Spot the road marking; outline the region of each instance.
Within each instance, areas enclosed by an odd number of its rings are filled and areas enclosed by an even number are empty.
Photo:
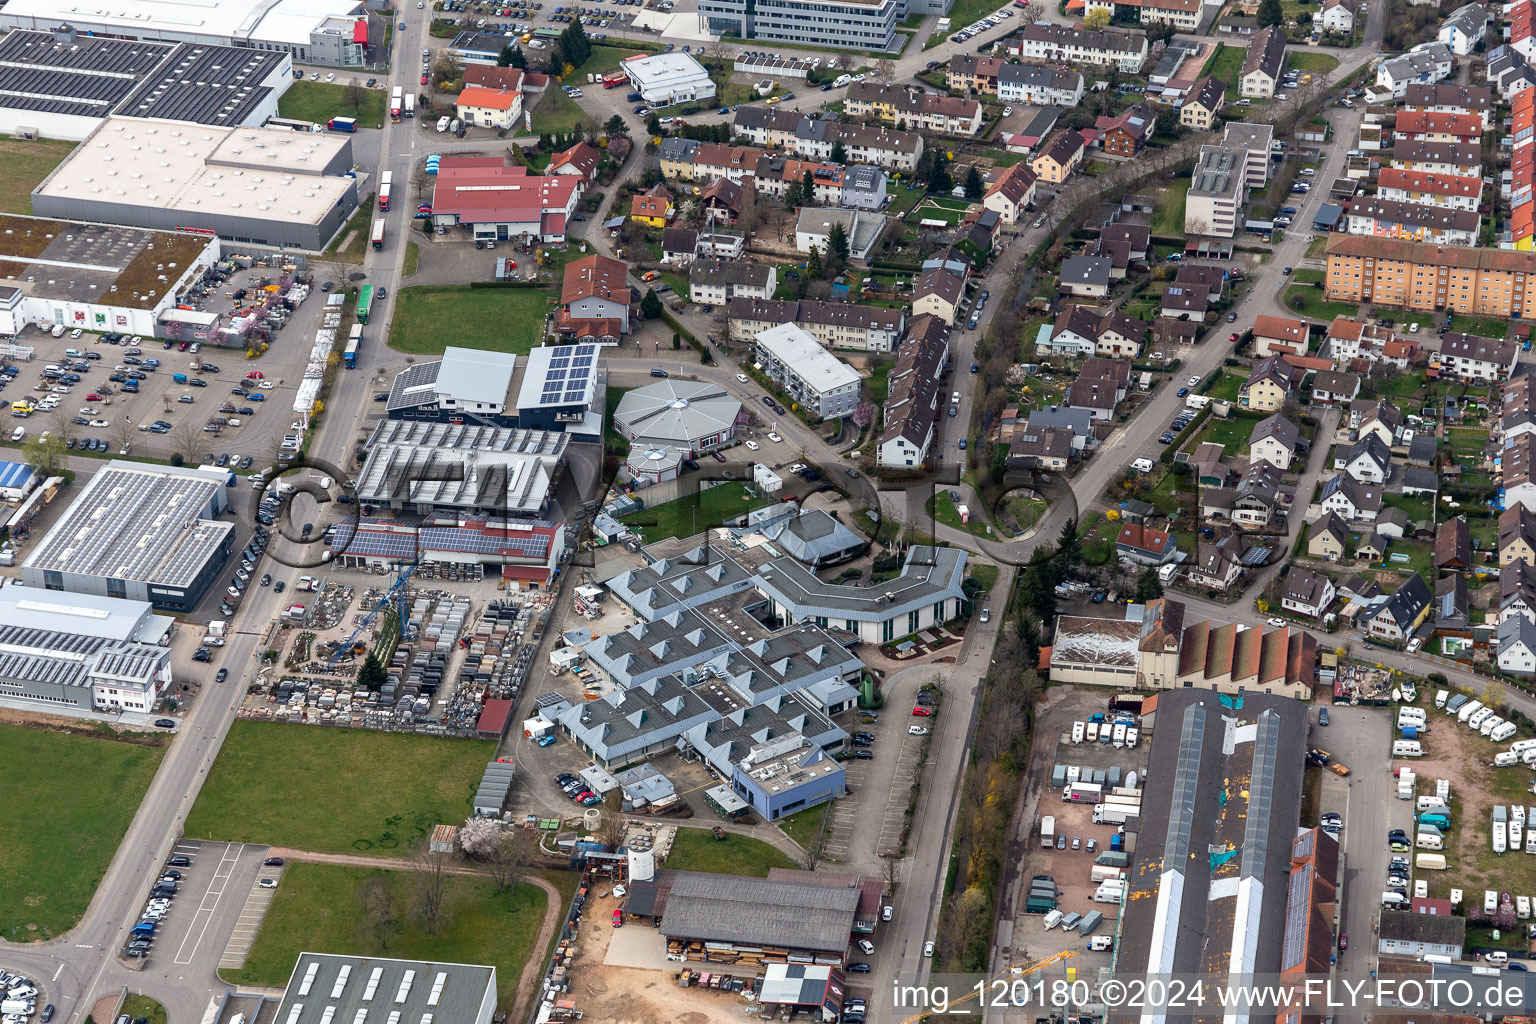
[[[65,963],[61,962],[56,969],[52,977],[52,981],[57,981],[64,969]]]
[[[208,889],[202,899],[186,935],[173,963],[177,965],[190,965],[214,916],[236,864],[245,848],[244,844],[227,846],[215,870]],[[200,915],[202,919],[201,929],[197,926]],[[195,932],[196,940],[192,940]]]

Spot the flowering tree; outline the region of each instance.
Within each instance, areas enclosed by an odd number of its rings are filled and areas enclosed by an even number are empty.
[[[862,401],[856,407],[852,415],[852,422],[861,429],[867,427],[873,420],[875,412],[875,406],[870,402]]]

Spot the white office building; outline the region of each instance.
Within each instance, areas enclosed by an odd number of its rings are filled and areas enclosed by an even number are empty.
[[[827,351],[814,336],[792,323],[785,323],[761,332],[755,336],[757,366],[783,388],[792,399],[823,419],[851,414],[858,404],[861,380],[857,372]]]
[[[635,89],[639,92],[647,104],[657,107],[712,98],[716,93],[716,88],[707,71],[691,55],[684,53],[673,52],[626,60],[620,65]]]

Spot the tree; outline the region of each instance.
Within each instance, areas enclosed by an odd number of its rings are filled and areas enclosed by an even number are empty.
[[[835,222],[830,229],[828,237],[828,264],[835,272],[841,269],[847,263],[850,254],[848,237],[846,231],[841,222]]]
[[[27,464],[40,476],[44,478],[60,475],[65,469],[67,448],[64,439],[56,434],[50,434],[46,437],[40,436],[28,441],[22,447]]]
[[[460,848],[464,855],[472,860],[481,861],[486,859],[499,842],[504,830],[499,822],[493,818],[475,817],[467,820],[460,827],[457,836]]]
[[[814,177],[811,171],[807,170],[803,174],[801,182],[801,205],[806,206],[814,206],[816,201]]]
[[[890,854],[882,856],[882,875],[884,883],[884,895],[889,898],[894,897],[899,887],[900,881],[900,858]]]
[[[641,302],[641,311],[644,319],[656,319],[662,317],[663,309],[661,301],[653,288],[648,288]]]
[[[801,279],[802,286],[812,280],[819,280],[825,276],[825,270],[819,249],[811,248],[808,259],[806,270]]]
[[[847,160],[846,149],[840,140],[834,142],[829,155],[829,162],[837,164],[845,164]]]
[[[120,451],[134,440],[137,432],[131,420],[125,419],[114,420],[108,431],[108,442],[113,450]]]
[[[615,788],[605,795],[599,809],[598,820],[593,832],[597,839],[611,849],[617,849],[622,841],[624,829],[623,794],[621,789]]]
[[[497,67],[510,67],[514,66],[514,62],[521,51],[519,47],[513,44],[509,43],[504,45],[498,56],[497,63]]]
[[[802,185],[800,181],[794,181],[787,186],[784,197],[786,205],[791,209],[795,209],[807,204],[804,200]]]
[[[948,156],[942,151],[935,151],[929,171],[928,180],[929,190],[935,192],[949,192],[953,187],[953,180],[948,170]]]
[[[73,421],[73,417],[65,408],[57,407],[50,415],[48,421],[48,429],[51,434],[60,438],[66,442],[66,449],[70,439],[76,437],[78,433],[78,427]]]
[[[1076,517],[1070,517],[1062,526],[1058,536],[1056,547],[1061,559],[1069,566],[1080,558],[1080,541],[1078,535],[1078,523]]]
[[[980,199],[986,190],[979,171],[973,164],[969,169],[963,183],[966,198],[970,200]]]
[[[512,56],[508,66],[516,69],[523,70],[527,68],[528,64],[526,55],[520,47],[514,46]]]
[[[417,851],[412,863],[415,906],[421,917],[425,930],[430,934],[436,934],[443,922],[444,905],[447,887],[447,854],[433,850],[428,846],[422,845]]]
[[[1096,7],[1085,15],[1083,22],[1085,28],[1093,30],[1103,30],[1110,24],[1110,9],[1103,7]]]
[[[355,76],[349,79],[344,89],[343,104],[346,108],[351,110],[354,116],[358,114],[367,101],[367,91]]]
[[[1284,21],[1284,14],[1280,0],[1260,0],[1256,15],[1257,24],[1262,28],[1281,25]]]
[[[379,691],[387,680],[387,672],[375,652],[370,652],[359,667],[356,678],[358,687],[371,692]]]
[[[852,55],[845,51],[839,51],[832,59],[833,64],[839,71],[846,71],[854,66],[854,59]]]
[[[378,941],[381,951],[388,951],[391,938],[399,931],[399,923],[395,906],[391,875],[382,872],[368,876],[357,891],[365,927]]]
[[[627,122],[621,115],[615,114],[604,123],[604,131],[610,138],[619,136],[626,137],[630,135],[630,128]]]
[[[851,416],[854,425],[862,429],[868,426],[874,420],[875,406],[870,401],[860,401]]]
[[[1141,603],[1163,596],[1163,588],[1156,569],[1150,566],[1143,569],[1138,577],[1136,589],[1136,600]]]
[[[874,62],[868,74],[871,79],[878,83],[888,84],[894,81],[896,69],[895,61],[888,59],[879,59]]]
[[[653,113],[648,117],[646,124],[647,132],[654,137],[661,134],[660,115]]]
[[[179,457],[184,464],[196,465],[203,445],[201,429],[191,419],[185,419],[167,435],[173,457]]]
[[[680,333],[674,332],[672,341],[674,350],[680,350],[681,346],[681,342]]]
[[[530,833],[521,828],[501,832],[498,840],[485,859],[487,870],[500,891],[515,887],[532,859],[532,838]]]

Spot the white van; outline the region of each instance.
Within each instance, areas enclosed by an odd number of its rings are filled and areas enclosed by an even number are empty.
[[[1090,938],[1089,949],[1095,951],[1107,951],[1113,949],[1113,937],[1108,935],[1095,935]]]
[[[1382,893],[1381,902],[1383,907],[1400,907],[1407,906],[1409,902],[1408,898],[1396,892],[1385,891]]]
[[[1493,966],[1502,968],[1507,966],[1509,962],[1509,955],[1507,951],[1497,950],[1485,954],[1484,958],[1486,962]]]
[[[11,432],[11,441],[14,443],[22,441],[26,435],[26,431],[24,427],[18,426]]]
[[[1130,463],[1130,469],[1140,473],[1150,473],[1154,467],[1154,462],[1149,458],[1141,457],[1134,460]]]

